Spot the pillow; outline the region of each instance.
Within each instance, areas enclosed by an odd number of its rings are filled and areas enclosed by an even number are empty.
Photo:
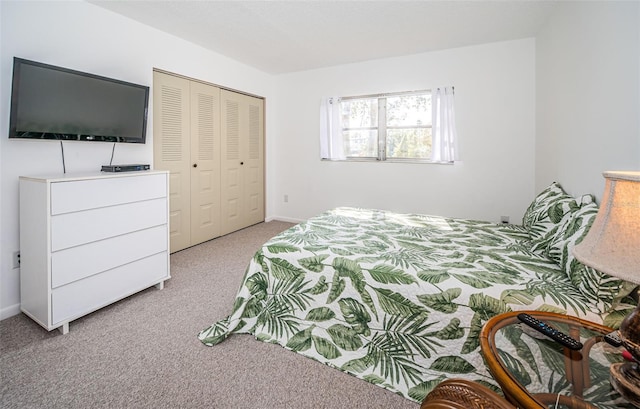
[[[577,204],[581,207],[585,205],[593,204],[597,206],[595,196],[591,194],[586,194],[577,199]]]
[[[570,264],[575,260],[571,250],[583,240],[595,218],[598,211],[598,206],[593,202],[589,202],[584,204],[570,214],[570,217],[565,218],[558,227],[555,235],[551,237],[547,251],[547,255],[552,259],[568,274],[570,273]]]
[[[548,238],[548,245],[545,249],[546,255],[553,260],[565,271],[565,263],[571,261],[568,257],[574,258],[571,252],[572,248],[583,240],[595,218],[598,211],[598,207],[592,195],[584,195],[576,201],[578,207],[572,211],[566,213],[561,221],[556,227],[553,234]],[[564,253],[565,249],[570,252],[566,255]]]
[[[545,251],[548,247],[550,241],[557,232],[560,224],[571,215],[572,212],[579,208],[577,201],[565,192],[557,182],[553,182],[550,186],[537,195],[526,211],[523,217],[523,225],[527,230],[531,239],[532,251]]]
[[[624,281],[600,272],[579,262],[573,255],[572,251],[574,247],[582,241],[587,234],[598,212],[598,208],[592,195],[586,195],[579,199],[580,207],[565,218],[558,228],[556,234],[550,239],[547,254],[550,258],[556,261],[574,285],[587,297],[595,302],[602,301],[605,305],[599,307],[601,312],[609,309],[623,287]]]

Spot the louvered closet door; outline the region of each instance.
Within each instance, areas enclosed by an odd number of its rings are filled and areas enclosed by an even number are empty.
[[[262,99],[245,96],[246,102],[248,106],[248,136],[245,153],[244,176],[244,202],[245,221],[246,225],[252,225],[264,221],[264,121],[264,102]]]
[[[220,88],[196,82],[191,82],[191,157],[192,161],[191,174],[191,245],[197,244],[216,237],[220,235]]]
[[[154,134],[153,138],[154,152],[154,169],[170,171],[169,193],[170,199],[170,215],[169,224],[171,253],[191,246],[190,229],[190,182],[191,175],[190,122],[189,108],[190,102],[190,81],[180,78],[160,73],[154,71],[153,90],[154,116],[153,120]]]
[[[221,153],[221,215],[222,229],[221,234],[225,234],[265,220],[264,219],[263,153],[264,126],[263,124],[264,110],[263,100],[228,91],[221,90],[221,128],[222,132]]]

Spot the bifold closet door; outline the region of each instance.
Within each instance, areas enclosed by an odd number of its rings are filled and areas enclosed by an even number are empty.
[[[220,88],[196,82],[191,82],[191,234],[191,244],[195,245],[219,236],[221,231],[220,214]]]
[[[190,212],[191,204],[190,181],[191,177],[190,148],[190,84],[188,80],[154,71],[153,87],[154,169],[169,170],[169,217],[170,251],[174,252],[191,246],[190,227]]]
[[[220,89],[213,86],[154,71],[154,169],[170,170],[170,229],[171,253],[216,237],[220,236]]]
[[[225,90],[221,90],[221,167],[221,220],[222,226],[221,235],[264,221],[264,100]]]

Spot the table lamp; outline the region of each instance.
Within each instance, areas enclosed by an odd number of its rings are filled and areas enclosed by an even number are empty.
[[[573,253],[578,261],[601,272],[640,285],[640,172],[616,172],[603,172],[605,179],[605,189],[598,213],[587,235],[581,243],[574,247]],[[637,363],[626,362],[613,364],[610,369],[612,386],[630,402],[640,407],[640,369]],[[622,321],[619,332],[624,346],[640,363],[640,304]]]

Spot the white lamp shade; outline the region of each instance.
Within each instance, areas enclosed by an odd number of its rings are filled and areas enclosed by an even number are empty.
[[[587,235],[581,243],[574,247],[573,253],[577,260],[590,267],[607,274],[632,282],[640,284],[640,172],[603,172],[606,181],[605,189],[598,213]]]

